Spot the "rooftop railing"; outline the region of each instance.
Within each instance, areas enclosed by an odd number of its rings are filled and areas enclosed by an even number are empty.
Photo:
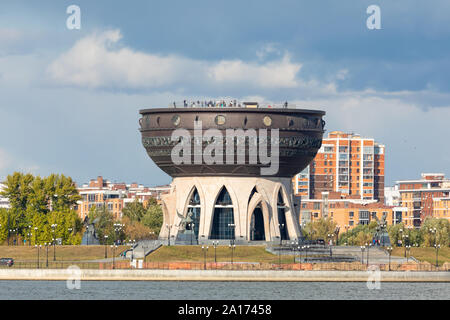
[[[199,101],[201,100],[194,101],[187,100],[183,101],[176,101],[169,103],[168,107],[171,108],[218,108],[230,107],[237,108],[297,108],[297,105],[286,102],[282,103],[265,103],[249,102],[245,102],[234,100],[209,100]]]

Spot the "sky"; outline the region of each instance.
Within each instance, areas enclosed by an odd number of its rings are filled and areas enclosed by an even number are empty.
[[[261,102],[289,102],[302,108],[325,110],[326,132],[338,130],[373,138],[386,146],[385,185],[392,185],[398,180],[419,178],[422,172],[444,173],[450,176],[450,22],[450,2],[445,0],[423,1],[408,0],[388,1],[343,0],[339,1],[260,0],[234,1],[179,0],[153,1],[39,1],[3,0],[0,8],[0,180],[17,170],[43,176],[55,173],[70,175],[79,185],[99,176],[118,182],[136,182],[151,186],[166,184],[172,180],[150,160],[141,143],[138,122],[140,109],[167,106],[173,101],[227,97],[243,100],[255,99]],[[68,29],[66,23],[71,14],[66,11],[71,4],[80,7],[80,29]],[[366,10],[371,4],[380,7],[380,29],[368,29],[367,22],[373,13]]]

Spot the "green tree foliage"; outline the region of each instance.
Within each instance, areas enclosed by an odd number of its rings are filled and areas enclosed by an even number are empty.
[[[144,215],[141,220],[141,223],[145,226],[149,228],[151,232],[153,232],[157,235],[160,231],[161,227],[163,223],[163,214],[161,206],[153,199],[152,198],[148,205],[147,209]]]
[[[53,174],[45,178],[29,174],[25,174],[16,171],[12,175],[8,175],[5,181],[5,186],[2,195],[8,198],[10,202],[11,208],[0,214],[2,220],[6,218],[5,227],[7,238],[9,229],[16,229],[21,239],[41,244],[51,242],[54,237],[62,239],[63,244],[75,244],[81,242],[81,222],[76,213],[72,208],[80,198],[74,182],[71,178],[63,175],[57,175]],[[4,239],[3,224],[0,228],[0,240]],[[54,233],[50,226],[53,224],[58,224]]]
[[[442,246],[450,246],[450,223],[447,219],[427,218],[423,223],[420,230],[420,235],[424,246],[434,246],[435,244],[439,244]],[[433,230],[436,229],[436,231]]]
[[[321,218],[317,220],[312,222],[307,223],[303,229],[304,235],[306,238],[313,239],[323,239],[327,242],[328,234],[334,234],[334,233],[336,229],[336,222],[333,222],[330,218],[324,219],[325,218]]]
[[[89,213],[89,223],[94,223],[98,239],[100,242],[100,244],[112,244],[114,241],[119,240],[123,241],[125,237],[124,230],[116,231],[114,226],[115,222],[113,214],[104,206],[100,207],[101,208],[92,207]],[[107,236],[107,238],[104,237]]]
[[[376,232],[377,225],[378,225],[376,221],[372,221],[367,225],[358,225],[352,229],[344,233],[342,233],[339,239],[339,244],[355,245],[359,246],[364,245],[367,243],[371,243],[374,236]]]
[[[142,217],[146,214],[146,210],[141,202],[140,203],[138,199],[134,199],[136,200],[128,204],[123,208],[122,213],[124,217],[128,217],[131,221],[141,221]]]

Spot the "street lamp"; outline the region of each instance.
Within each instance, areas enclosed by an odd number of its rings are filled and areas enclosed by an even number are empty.
[[[280,246],[282,246],[282,233],[284,229],[285,224],[284,223],[280,223],[282,224],[279,224],[280,236]]]
[[[391,270],[390,265],[391,267],[391,254],[393,250],[393,249],[391,246],[387,248],[387,250],[389,254],[389,271]]]
[[[229,247],[231,250],[231,264],[233,264],[233,253],[236,247],[236,246],[233,241],[232,243],[230,243]]]
[[[37,249],[37,267],[39,270],[40,266],[40,262],[39,259],[40,249],[41,245],[35,245],[35,246]]]
[[[296,251],[298,243],[296,241],[291,243],[293,247],[292,248],[294,252],[294,265],[295,263]]]
[[[32,226],[30,224],[28,227],[29,231],[28,229],[28,235],[27,233],[28,237],[28,243],[30,247],[31,243],[31,230]],[[1,228],[1,224],[0,226]]]
[[[217,263],[216,250],[216,249],[218,245],[218,241],[213,241],[214,253],[214,262]]]
[[[37,242],[37,232],[38,228],[36,227],[34,228],[35,232],[35,245]]]
[[[405,250],[404,252],[404,256],[406,259],[406,254],[407,246],[409,243],[409,235],[403,235],[404,240],[405,238],[404,243]]]
[[[311,246],[307,245],[305,247],[304,245],[305,251],[305,262],[307,262],[307,258],[308,250],[310,247]]]
[[[113,265],[112,269],[115,269],[115,251],[117,247],[117,246],[118,245],[114,244],[112,245],[111,246],[111,247],[113,251]]]
[[[54,261],[56,261],[56,230],[57,224],[52,224],[51,226],[53,230],[53,238],[54,254]]]
[[[50,243],[46,243],[44,244],[46,248],[46,268],[48,268],[48,251]]]
[[[170,246],[170,236],[171,236],[170,234],[172,226],[173,225],[166,224],[166,228],[168,229],[168,246]]]
[[[367,242],[365,245],[367,249],[367,266],[369,266],[369,250],[372,244],[371,243],[367,244]]]
[[[124,225],[119,223],[116,223],[112,226],[114,226],[115,233],[115,237],[114,244],[117,245],[118,241],[118,234],[122,229]]]
[[[436,268],[438,268],[438,252],[440,248],[440,244],[436,244],[438,245],[435,244],[436,253]]]
[[[204,254],[204,270],[206,270],[206,255],[208,248],[208,246],[202,246],[202,250]]]
[[[363,246],[359,247],[361,248],[361,264],[363,264],[363,254],[365,250],[365,247]]]
[[[107,241],[108,235],[106,235],[104,236],[105,242],[105,260],[107,257]]]
[[[408,244],[405,248],[408,252],[408,254],[406,258],[407,258],[407,264],[408,262],[408,258],[409,260],[411,246]]]

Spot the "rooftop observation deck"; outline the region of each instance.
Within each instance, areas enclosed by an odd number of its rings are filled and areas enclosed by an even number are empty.
[[[280,103],[269,103],[247,102],[242,102],[235,100],[219,100],[189,101],[186,100],[182,101],[176,101],[168,104],[168,108],[147,108],[140,110],[140,114],[149,113],[153,113],[165,111],[174,112],[174,111],[179,112],[191,110],[197,112],[220,109],[222,113],[224,111],[235,111],[258,112],[264,110],[274,112],[279,112],[284,113],[289,112],[325,115],[325,111],[307,109],[303,109],[299,106],[295,104],[289,104],[288,102]]]

